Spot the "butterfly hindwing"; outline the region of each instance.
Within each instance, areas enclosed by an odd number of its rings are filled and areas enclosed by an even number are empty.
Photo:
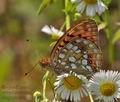
[[[101,51],[97,45],[91,41],[84,39],[79,39],[79,37],[75,37],[77,38],[72,39],[69,43],[64,46],[54,58],[53,60],[54,64],[54,68],[55,72],[59,73],[60,75],[60,73],[69,72],[71,70],[77,73],[82,74],[80,73],[84,74],[88,74],[93,72],[96,71],[96,68],[99,68],[101,63]]]
[[[55,71],[55,72],[60,74],[64,72],[70,72],[68,71],[72,70],[78,73],[90,73],[95,71],[97,67],[100,67],[101,61],[101,51],[99,47],[98,46],[98,33],[97,26],[95,22],[96,21],[90,20],[86,20],[82,21],[68,30],[58,41],[57,43],[53,49],[51,55],[51,64],[53,67]]]

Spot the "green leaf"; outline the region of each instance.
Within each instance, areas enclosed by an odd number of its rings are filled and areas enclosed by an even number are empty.
[[[44,9],[55,1],[56,0],[43,0],[42,3],[41,3],[37,13],[39,15]]]
[[[113,45],[118,39],[119,41],[120,38],[120,29],[118,29],[115,34],[112,40]]]
[[[110,3],[113,1],[111,0],[103,0],[103,1],[107,6],[111,4]]]

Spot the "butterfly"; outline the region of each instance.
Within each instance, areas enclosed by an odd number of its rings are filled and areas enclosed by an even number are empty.
[[[89,74],[93,73],[99,69],[101,67],[102,63],[102,53],[100,48],[99,45],[98,29],[97,25],[95,21],[91,19],[86,19],[88,20],[83,20],[81,21],[77,24],[72,27],[67,31],[65,33],[57,42],[53,49],[52,49],[50,57],[50,60],[45,60],[47,61],[46,63],[50,62],[51,67],[57,74],[68,73],[71,71],[75,72],[79,74]],[[42,63],[45,64],[45,62]]]

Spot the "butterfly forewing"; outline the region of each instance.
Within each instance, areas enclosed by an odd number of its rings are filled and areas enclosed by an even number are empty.
[[[69,72],[70,70],[75,71],[75,72],[84,74],[85,73],[90,73],[95,71],[96,69],[96,68],[100,67],[101,63],[101,51],[97,44],[98,44],[98,33],[97,26],[95,22],[96,21],[90,20],[86,20],[82,21],[73,27],[71,28],[60,38],[55,46],[52,51],[51,56],[51,64],[53,67],[55,71],[55,72],[60,74],[65,72]]]

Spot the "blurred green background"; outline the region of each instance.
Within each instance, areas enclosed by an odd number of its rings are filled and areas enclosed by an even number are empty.
[[[39,60],[45,56],[49,56],[51,49],[49,45],[52,41],[48,35],[44,34],[41,32],[41,28],[46,24],[50,25],[54,25],[58,29],[62,24],[64,20],[64,16],[61,11],[63,7],[63,3],[59,0],[45,9],[45,10],[39,17],[36,13],[42,0],[0,0],[0,102],[32,102],[34,101],[33,96],[32,96],[35,90],[37,90],[41,91],[42,89],[42,76],[44,75],[45,71],[38,65],[36,69],[30,74],[26,76],[24,74],[32,68],[32,66],[36,64]],[[113,0],[112,3],[109,8],[110,8],[111,18],[110,16],[111,21],[110,24],[113,25],[113,30],[120,28],[120,1],[118,0]],[[102,49],[104,57],[103,62],[103,67],[106,68],[109,66],[108,59],[108,55],[107,51],[108,41],[103,32],[101,30],[100,35],[100,45]],[[115,45],[115,55],[114,62],[112,65],[113,70],[119,70],[120,72],[120,40],[118,40]],[[54,92],[50,91],[46,94],[50,98],[52,98]],[[47,90],[51,90],[51,89],[48,85]]]

